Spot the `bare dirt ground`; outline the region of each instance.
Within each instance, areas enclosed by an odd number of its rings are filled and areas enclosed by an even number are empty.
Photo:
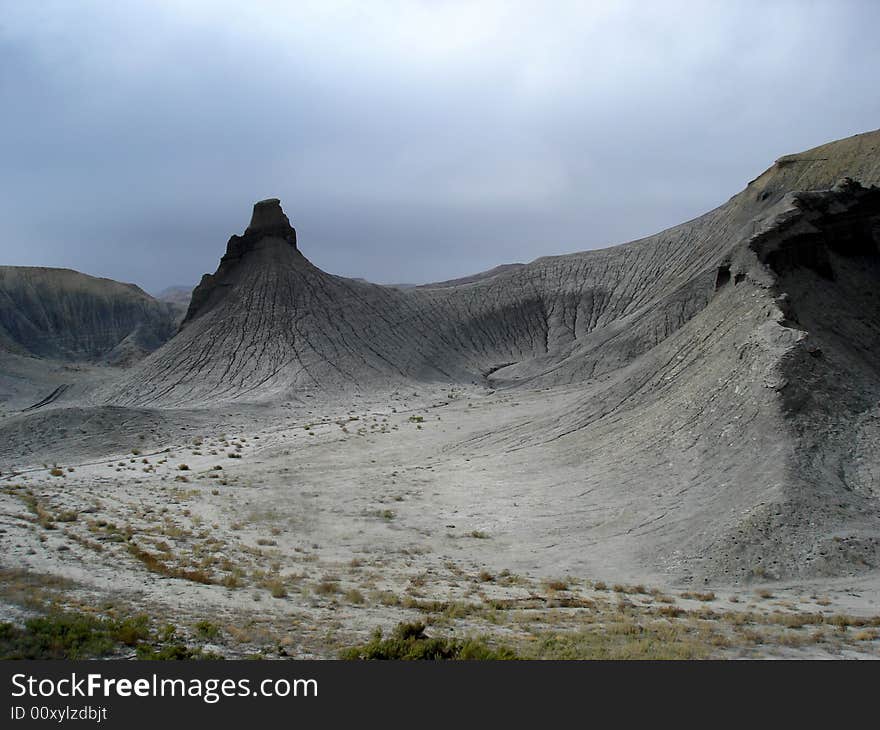
[[[13,621],[55,607],[109,616],[147,615],[156,625],[173,624],[188,641],[226,657],[336,657],[344,648],[365,642],[376,628],[390,632],[399,622],[422,620],[431,636],[483,637],[527,657],[730,657],[880,658],[880,581],[877,574],[790,582],[763,580],[760,574],[735,585],[687,581],[660,570],[647,570],[639,549],[639,510],[650,513],[631,490],[573,496],[564,469],[544,473],[525,462],[536,454],[480,447],[481,437],[510,421],[519,423],[548,398],[566,398],[565,392],[496,392],[476,387],[397,392],[379,400],[274,409],[272,418],[242,410],[237,419],[207,412],[195,423],[184,414],[165,436],[171,445],[151,449],[135,436],[127,449],[107,458],[77,460],[74,452],[54,463],[34,465],[0,476],[0,527],[2,620]],[[624,518],[630,533],[615,536],[613,525]]]

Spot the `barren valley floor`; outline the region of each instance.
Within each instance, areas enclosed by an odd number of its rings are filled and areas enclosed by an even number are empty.
[[[651,532],[665,518],[637,487],[618,482],[613,490],[571,494],[573,467],[554,469],[535,461],[537,453],[553,454],[551,444],[525,450],[480,447],[487,435],[524,420],[567,393],[493,391],[478,387],[423,389],[316,409],[306,404],[268,411],[180,413],[164,434],[170,445],[150,449],[135,435],[128,449],[103,458],[80,460],[73,451],[56,461],[2,473],[0,501],[1,591],[5,621],[58,612],[124,619],[146,615],[153,644],[230,657],[336,657],[347,648],[364,644],[379,627],[387,638],[401,622],[423,622],[428,636],[455,639],[476,638],[524,657],[674,657],[880,657],[880,581],[875,573],[839,578],[776,581],[758,571],[749,580],[731,585],[673,574],[675,566],[645,568]],[[120,643],[118,654],[134,655],[134,648]],[[672,514],[685,501],[665,505]]]

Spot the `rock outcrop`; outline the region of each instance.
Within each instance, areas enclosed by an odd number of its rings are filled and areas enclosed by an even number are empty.
[[[254,206],[251,221],[245,232],[245,237],[261,235],[279,235],[284,238],[290,237],[290,243],[295,246],[296,244],[295,232],[291,226],[288,217],[284,214],[279,199],[272,198],[256,202]]]

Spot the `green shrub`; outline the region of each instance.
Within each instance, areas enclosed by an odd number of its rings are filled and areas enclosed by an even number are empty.
[[[207,620],[198,621],[195,626],[196,631],[199,637],[210,640],[218,638],[221,634],[221,630],[218,626]]]
[[[449,638],[432,638],[425,635],[425,624],[420,622],[400,623],[388,639],[383,639],[381,630],[377,630],[370,642],[343,651],[340,655],[342,659],[353,660],[508,660],[518,658],[511,649],[504,647],[494,649],[481,640],[475,639],[458,640]]]
[[[56,613],[45,616],[32,618],[26,621],[23,629],[8,623],[0,624],[0,659],[77,659],[106,656],[117,653],[125,646],[135,646],[150,637],[147,617],[141,616],[119,620],[98,618],[85,614]]]
[[[359,590],[355,589],[351,589],[346,592],[345,597],[347,601],[353,604],[363,604],[366,600],[363,594]]]
[[[162,661],[223,659],[223,656],[210,652],[206,652],[197,647],[189,647],[183,644],[177,643],[156,647],[144,644],[139,646],[137,652],[137,658],[141,660],[158,660]]]
[[[274,598],[282,599],[287,597],[288,594],[284,582],[278,578],[273,580],[267,581],[266,588],[270,591],[270,595]]]

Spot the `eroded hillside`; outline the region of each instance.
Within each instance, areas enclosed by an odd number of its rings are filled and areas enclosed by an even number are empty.
[[[93,277],[70,270],[32,267],[0,267],[0,346],[13,353],[57,360],[129,364],[156,349],[170,338],[176,330],[173,311],[167,304],[155,300],[136,286]]]
[[[240,479],[297,523],[290,545],[333,539],[336,551],[371,549],[385,538],[439,555],[457,549],[454,529],[493,536],[471,546],[473,558],[500,567],[585,574],[662,575],[688,582],[730,583],[870,574],[880,565],[878,362],[880,303],[877,299],[880,159],[880,133],[874,132],[783,158],[728,202],[703,216],[651,237],[616,247],[539,260],[462,283],[401,289],[333,276],[311,265],[277,199],[260,202],[244,235],[231,237],[218,269],[197,286],[179,333],[140,363],[96,387],[66,394],[34,412],[8,419],[3,426],[6,458],[21,467],[42,458],[107,460],[116,473],[134,469],[110,455],[124,451],[123,442],[184,454],[181,438],[194,431],[226,444],[224,432],[246,430],[257,433],[242,462],[223,463],[225,479]],[[166,461],[141,467],[136,481],[155,486],[172,477]],[[364,530],[364,514],[393,513],[394,527]],[[399,509],[378,508],[390,491],[401,491]],[[209,470],[216,448],[197,469]],[[54,435],[44,445],[34,431]],[[112,439],[101,437],[118,420]]]

